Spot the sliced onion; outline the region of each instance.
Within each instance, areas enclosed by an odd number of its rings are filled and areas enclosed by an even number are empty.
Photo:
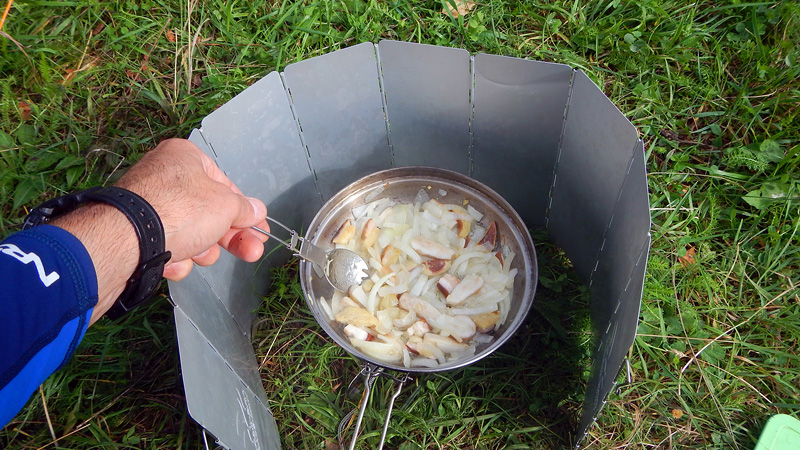
[[[329,320],[335,320],[335,316],[331,308],[328,304],[324,297],[320,296],[318,300],[321,308],[325,313],[328,316]]]
[[[392,272],[383,277],[378,279],[375,283],[369,294],[366,306],[367,310],[374,314],[377,303],[377,296],[379,290],[388,279],[396,274]]]
[[[475,334],[477,335],[473,336],[472,341],[479,344],[486,343],[491,343],[494,338],[493,336],[486,334],[481,333],[477,333]]]
[[[370,193],[366,204],[354,208],[352,212],[357,229],[362,229],[371,218],[379,229],[377,240],[364,243],[360,232],[345,245],[336,245],[355,251],[365,258],[371,271],[369,275],[372,285],[353,289],[348,298],[337,292],[330,301],[320,298],[321,310],[330,317],[336,317],[338,310],[360,303],[378,319],[367,331],[381,342],[361,341],[352,344],[367,355],[383,362],[402,363],[404,367],[436,367],[448,361],[457,361],[474,355],[478,345],[491,342],[495,336],[476,332],[476,324],[470,317],[499,311],[497,326],[501,326],[509,315],[514,279],[519,271],[510,267],[516,255],[506,246],[502,246],[500,255],[476,244],[488,227],[479,223],[485,216],[470,204],[445,204],[430,198],[427,186],[419,190],[413,204],[394,203],[390,198],[379,198],[383,190],[380,186]],[[481,277],[484,285],[456,305],[448,306],[445,297],[436,287],[444,273],[462,280],[468,277]],[[428,253],[439,244],[453,254],[449,261],[450,269],[429,277],[423,273],[421,264],[430,258],[411,246],[412,241],[419,248],[420,237],[434,243],[423,248]],[[389,244],[397,249],[399,257],[386,259],[387,267],[381,263],[384,250]],[[459,236],[459,229],[470,232],[466,239]],[[398,296],[400,301],[382,301],[391,296]],[[421,353],[424,357],[409,353],[409,349]],[[465,229],[463,222],[470,224]]]
[[[479,221],[483,218],[483,214],[479,212],[471,205],[467,205],[467,212],[476,220],[474,221]]]
[[[384,297],[388,295],[394,294],[396,295],[401,294],[408,291],[408,287],[405,283],[394,286],[385,286],[379,289],[378,294],[380,297]],[[405,273],[407,272],[402,272]]]
[[[371,191],[363,200],[367,203],[371,202],[377,198],[384,190],[386,186],[385,185],[381,185]]]
[[[401,362],[403,357],[402,353],[394,344],[384,342],[360,340],[351,338],[350,341],[355,348],[363,352],[369,356],[378,360],[391,363],[397,363]]]
[[[425,358],[421,358],[417,357],[418,358],[410,358],[410,367],[418,367],[435,368],[439,366],[439,363],[435,360]]]
[[[480,314],[489,313],[497,310],[498,309],[496,305],[490,305],[484,305],[471,308],[454,308],[450,309],[451,313],[456,315],[473,316]]]
[[[428,201],[430,198],[425,189],[420,189],[416,195],[414,203],[417,205],[421,205]]]

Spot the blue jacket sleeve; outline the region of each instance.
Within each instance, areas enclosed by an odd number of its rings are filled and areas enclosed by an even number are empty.
[[[30,396],[43,381],[69,359],[86,331],[93,309],[97,302],[97,281],[93,264],[87,251],[79,240],[61,228],[45,225],[14,234],[0,243],[0,355],[0,426],[5,426],[25,404]]]

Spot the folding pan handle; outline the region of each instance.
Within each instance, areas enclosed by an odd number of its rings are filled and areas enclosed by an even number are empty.
[[[285,230],[290,234],[290,240],[286,241],[263,229],[253,226],[251,228],[272,238],[293,252],[298,256],[317,265],[323,269],[326,267],[327,261],[325,251],[303,238],[298,233],[287,226],[271,217],[267,216],[266,220],[275,223]]]
[[[362,420],[371,394],[372,387],[377,377],[382,376],[388,377],[394,381],[396,388],[390,400],[385,417],[379,444],[378,450],[382,450],[384,445],[393,408],[396,399],[400,394],[405,383],[412,379],[408,374],[404,374],[400,377],[396,377],[385,372],[383,368],[374,365],[370,363],[365,363],[360,373],[365,378],[364,383],[364,388],[359,405],[359,409],[350,445],[348,450],[354,450],[361,427]],[[342,447],[343,436],[346,429],[352,421],[355,410],[353,410],[344,417],[340,423],[338,428],[340,447]]]

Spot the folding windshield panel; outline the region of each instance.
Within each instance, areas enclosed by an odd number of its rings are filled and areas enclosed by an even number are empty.
[[[204,119],[190,137],[246,194],[263,199],[271,216],[302,232],[327,198],[357,178],[390,167],[421,165],[444,168],[471,175],[504,196],[532,228],[544,228],[569,257],[580,279],[590,287],[592,320],[597,342],[585,403],[576,436],[579,444],[604,404],[635,335],[650,238],[650,221],[643,146],[633,126],[585,74],[564,65],[482,54],[473,57],[463,50],[384,40],[378,44],[365,43],[287,66],[284,73],[270,73]],[[281,443],[260,380],[250,338],[251,315],[268,288],[268,269],[284,263],[291,256],[286,249],[269,253],[260,264],[247,264],[225,254],[215,266],[195,269],[187,280],[169,284],[174,303],[183,376],[190,414],[225,447],[232,449],[278,449]]]
[[[324,199],[329,198],[350,182],[368,174],[391,167],[391,153],[389,149],[374,44],[366,43],[287,66],[284,74],[286,83],[300,127],[302,139],[307,147],[310,164],[316,175],[320,193]]]
[[[629,166],[623,186],[618,198],[597,259],[596,269],[591,275],[590,285],[592,321],[598,341],[585,401],[577,436],[583,437],[601,409],[607,395],[614,387],[619,372],[636,333],[648,253],[650,245],[650,215],[643,145],[639,140]]]
[[[470,137],[469,133],[471,77],[469,53],[463,50],[426,45],[389,41],[382,41],[378,46],[383,87],[387,110],[390,142],[394,153],[395,166],[407,166],[420,165],[444,168],[466,174],[469,170],[469,155]]]
[[[549,195],[554,175],[573,69],[569,66],[479,53],[474,58],[474,109],[471,127],[473,138],[472,158],[473,162],[472,175],[498,192],[511,204],[530,227],[545,228]]]

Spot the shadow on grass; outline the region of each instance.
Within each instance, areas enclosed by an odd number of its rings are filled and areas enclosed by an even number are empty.
[[[570,446],[584,394],[590,363],[591,340],[588,295],[572,272],[568,261],[561,251],[551,244],[544,233],[536,233],[534,237],[539,262],[540,280],[532,309],[524,323],[508,341],[493,354],[467,368],[429,376],[421,376],[400,408],[412,414],[419,397],[427,397],[430,403],[425,420],[432,435],[444,433],[461,439],[461,443],[447,448],[566,448]],[[408,443],[403,448],[426,448]],[[449,412],[453,419],[443,419]]]
[[[416,375],[397,399],[388,432],[386,448],[416,449],[439,448],[479,449],[570,448],[584,394],[590,365],[591,340],[588,294],[574,275],[564,254],[549,242],[543,232],[534,235],[538,255],[540,282],[529,317],[512,337],[493,354],[466,368],[438,373]],[[360,362],[347,354],[326,337],[307,310],[293,265],[276,269],[270,294],[262,308],[259,331],[254,333],[257,355],[263,363],[262,376],[285,448],[319,448],[320,439],[325,440],[326,450],[339,448],[337,427],[342,417],[357,407],[361,386],[358,382],[349,394],[347,388],[360,371]],[[358,448],[377,448],[385,414],[394,386],[391,380],[381,377],[376,382],[365,416]],[[350,432],[344,432],[343,447],[349,446]]]

